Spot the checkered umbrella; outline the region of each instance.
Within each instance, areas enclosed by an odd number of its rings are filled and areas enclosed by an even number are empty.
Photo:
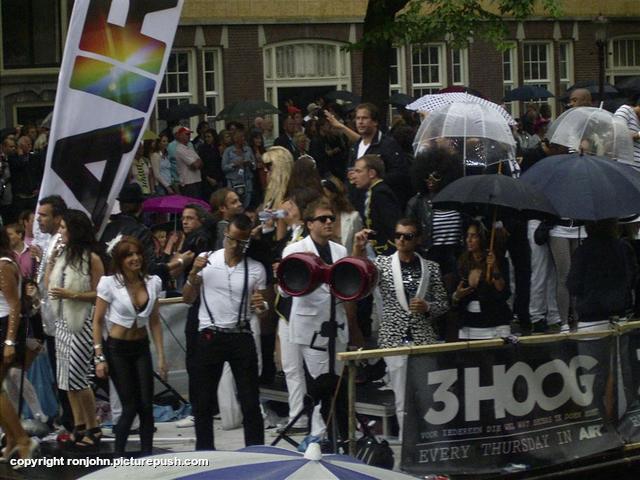
[[[139,459],[147,462],[148,466],[125,466],[105,468],[81,478],[88,480],[111,480],[115,478],[134,478],[138,480],[161,480],[165,479],[202,480],[207,479],[230,480],[263,480],[296,479],[309,480],[313,479],[380,480],[409,480],[415,478],[408,475],[367,465],[351,457],[340,455],[321,455],[319,444],[311,444],[305,454],[274,447],[260,446],[248,447],[235,452],[227,451],[204,451],[158,455]],[[208,466],[166,466],[172,461],[176,464],[176,460],[181,462],[195,460],[208,460]]]
[[[433,112],[453,103],[475,103],[490,107],[495,110],[506,120],[508,125],[516,125],[516,121],[513,118],[504,108],[497,104],[476,96],[465,93],[460,92],[456,93],[430,94],[422,97],[407,106],[406,109],[421,112]]]

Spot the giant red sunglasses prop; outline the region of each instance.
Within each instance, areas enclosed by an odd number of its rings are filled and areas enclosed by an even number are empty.
[[[369,295],[377,285],[378,277],[378,271],[374,264],[368,259],[359,257],[345,257],[328,266],[318,255],[308,252],[290,254],[280,262],[277,271],[278,282],[283,291],[292,296],[302,296],[313,292],[320,284],[325,283],[329,284],[331,293],[337,298],[344,301],[356,301]]]

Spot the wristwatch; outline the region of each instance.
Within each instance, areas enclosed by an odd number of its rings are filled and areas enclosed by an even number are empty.
[[[7,346],[16,346],[16,342],[12,340],[8,339],[6,339],[4,343]]]

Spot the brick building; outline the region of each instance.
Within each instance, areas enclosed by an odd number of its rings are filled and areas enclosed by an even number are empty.
[[[186,0],[156,111],[155,128],[162,128],[156,112],[182,101],[207,104],[212,115],[231,102],[244,99],[264,99],[280,106],[290,97],[302,108],[319,94],[338,88],[360,92],[362,77],[362,54],[342,48],[360,38],[367,0]],[[627,76],[640,75],[640,38],[636,0],[610,0],[603,9],[602,3],[589,0],[559,0],[563,13],[560,19],[532,18],[524,22],[509,21],[513,46],[503,54],[481,40],[472,40],[466,49],[451,49],[444,40],[423,45],[399,45],[392,56],[391,90],[418,96],[451,85],[467,85],[480,91],[489,99],[500,102],[506,90],[525,84],[541,85],[558,95],[576,81],[598,80],[599,44],[604,54],[607,81],[614,83]],[[42,119],[53,106],[58,70],[73,0],[2,0],[0,7],[2,31],[0,54],[0,127]],[[551,101],[552,111],[560,111],[559,102]],[[517,114],[522,105],[508,106]],[[604,22],[595,21],[599,15]]]

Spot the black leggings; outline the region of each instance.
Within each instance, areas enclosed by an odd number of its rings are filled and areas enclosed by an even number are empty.
[[[124,454],[126,444],[134,417],[138,414],[140,422],[140,432],[141,450],[143,454],[151,454],[152,448],[154,427],[153,408],[153,370],[148,338],[134,341],[121,340],[109,337],[107,343],[108,360],[109,370],[122,404],[122,413],[114,429],[116,435],[115,444],[115,453]]]

